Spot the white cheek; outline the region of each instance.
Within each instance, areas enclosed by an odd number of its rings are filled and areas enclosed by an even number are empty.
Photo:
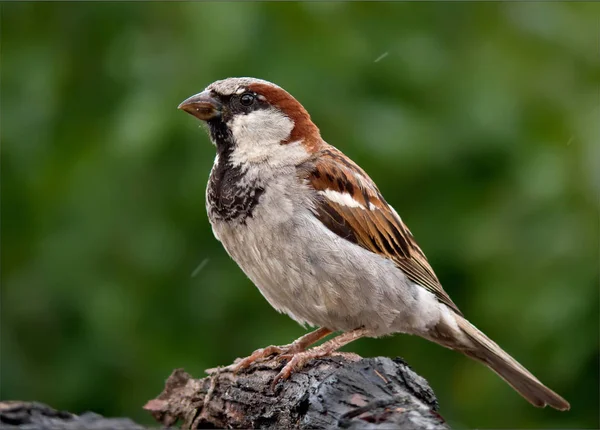
[[[282,145],[281,142],[288,139],[294,126],[294,122],[277,110],[269,109],[255,111],[245,115],[236,115],[228,124],[233,136],[235,143],[234,149],[231,155],[231,160],[234,165],[246,163],[263,163],[284,164],[286,160],[291,162],[299,155],[306,157],[307,153],[303,148],[295,148],[302,146],[291,143]],[[300,149],[301,154],[295,154]]]

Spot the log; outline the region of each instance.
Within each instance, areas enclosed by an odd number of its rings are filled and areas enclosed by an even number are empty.
[[[311,361],[304,368],[273,388],[271,383],[283,365],[278,359],[257,363],[237,375],[227,371],[217,371],[202,379],[194,379],[180,368],[172,372],[161,395],[146,404],[145,409],[151,412],[156,420],[167,427],[178,423],[185,429],[219,428],[321,429],[326,428],[363,429],[449,429],[444,420],[437,412],[438,404],[435,396],[425,379],[416,374],[401,358],[361,358],[353,354],[340,353],[332,356]]]
[[[146,429],[129,418],[106,418],[98,414],[91,412],[87,412],[79,416],[69,412],[56,410],[47,405],[38,402],[16,401],[0,401],[0,429],[47,430],[142,430]]]
[[[302,370],[292,374],[290,378],[272,387],[272,381],[284,364],[275,358],[255,364],[237,375],[225,370],[213,372],[209,377],[194,379],[181,369],[175,370],[167,380],[163,392],[144,406],[155,419],[166,427],[179,426],[186,429],[213,428],[321,429],[328,428],[357,429],[450,429],[438,412],[438,404],[435,396],[425,379],[416,374],[401,358],[361,358],[354,354],[338,353],[332,356],[311,361]],[[4,401],[0,403],[0,429],[53,430],[142,430],[147,428],[128,418],[106,418],[92,412],[86,412],[79,416],[69,412],[56,410],[38,402]]]

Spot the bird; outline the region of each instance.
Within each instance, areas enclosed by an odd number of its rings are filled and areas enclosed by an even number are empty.
[[[230,256],[260,291],[273,308],[303,325],[317,328],[287,345],[261,348],[231,365],[228,369],[238,372],[260,360],[275,356],[288,361],[274,379],[273,384],[284,381],[311,360],[329,355],[348,343],[363,337],[378,337],[400,333],[416,335],[463,354],[489,367],[534,406],[568,410],[571,404],[547,387],[492,340],[470,323],[445,291],[421,249],[399,215],[385,199],[374,182],[361,167],[339,150],[325,141],[304,106],[282,87],[262,79],[242,77],[214,81],[202,91],[184,100],[178,107],[203,122],[217,151],[206,190],[206,208],[213,232]],[[311,348],[316,343],[335,332],[335,337]]]

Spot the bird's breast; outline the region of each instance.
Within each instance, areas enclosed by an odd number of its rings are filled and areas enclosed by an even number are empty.
[[[251,178],[242,166],[234,166],[228,163],[227,160],[218,160],[213,167],[208,183],[206,195],[207,212],[211,222],[216,221],[226,222],[245,223],[246,219],[252,216],[254,210],[258,204],[264,191],[264,187],[258,178]]]
[[[396,331],[417,332],[424,326],[438,320],[436,305],[434,310],[436,314],[423,318],[424,313],[418,299],[420,286],[414,285],[392,261],[365,249],[333,233],[320,222],[311,211],[311,201],[314,197],[304,185],[290,175],[265,182],[264,189],[249,215],[241,222],[212,215],[210,219],[215,235],[222,243],[226,250],[274,308],[287,314],[298,322],[338,330],[349,330],[359,327],[367,327],[376,334],[384,334]]]

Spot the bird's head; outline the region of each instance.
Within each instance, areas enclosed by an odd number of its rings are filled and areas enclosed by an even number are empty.
[[[212,83],[202,92],[188,98],[180,104],[179,108],[207,123],[211,139],[219,152],[228,152],[234,164],[267,162],[281,164],[300,161],[295,158],[305,157],[318,150],[322,142],[319,131],[306,110],[297,100],[281,87],[263,80],[252,78],[229,78]]]

